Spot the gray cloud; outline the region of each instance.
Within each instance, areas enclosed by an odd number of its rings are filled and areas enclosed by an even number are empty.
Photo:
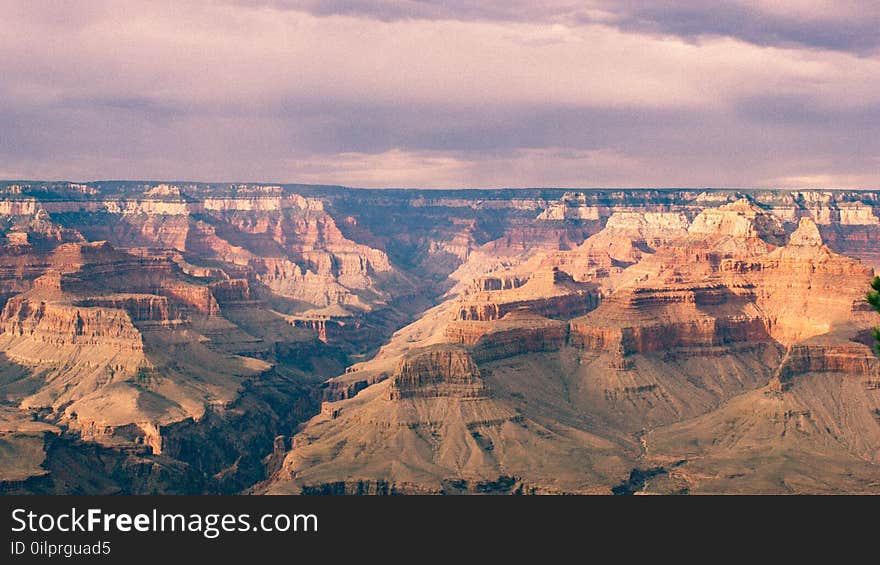
[[[135,178],[293,182],[302,181],[378,186],[584,186],[604,184],[615,186],[751,186],[772,183],[772,179],[810,175],[855,175],[879,186],[876,169],[880,140],[876,135],[877,110],[838,112],[830,125],[828,116],[796,99],[744,99],[731,115],[706,111],[632,111],[596,108],[520,108],[480,117],[479,110],[450,107],[340,107],[335,105],[266,109],[257,115],[214,108],[179,108],[127,101],[76,102],[25,112],[0,109],[0,125],[9,135],[0,136],[0,170],[17,177],[90,179]],[[432,170],[431,159],[455,160],[456,177]],[[402,164],[386,164],[389,153],[402,152],[407,160]],[[579,156],[593,153],[620,157],[596,161]],[[383,167],[412,167],[408,170],[383,172]],[[363,162],[351,169],[352,153]]]
[[[682,109],[576,107],[552,104],[505,107],[420,104],[406,106],[361,104],[312,103],[282,106],[277,113],[300,132],[301,143],[316,152],[379,152],[402,147],[422,151],[455,151],[494,152],[521,148],[568,147],[579,150],[598,149],[622,143],[625,138],[638,139],[646,136],[647,132],[698,126],[704,117]]]
[[[759,45],[776,46],[803,46],[820,49],[830,49],[862,53],[872,51],[880,45],[880,7],[872,1],[826,3],[823,10],[808,6],[802,9],[793,2],[784,10],[769,10],[766,2],[754,0],[721,0],[714,2],[695,2],[691,0],[596,0],[581,2],[554,0],[539,2],[524,0],[488,0],[477,2],[462,0],[231,0],[236,4],[254,7],[266,7],[282,10],[300,10],[319,16],[342,15],[373,18],[384,21],[412,19],[447,19],[465,21],[595,23],[611,25],[627,31],[673,35],[690,40],[711,36],[731,37]],[[848,10],[840,9],[846,3]]]
[[[880,91],[880,59],[862,51],[873,43],[862,29],[873,16],[869,10],[845,10],[829,15],[803,9],[796,17],[731,2],[720,3],[714,13],[675,1],[595,3],[588,10],[573,2],[363,2],[301,2],[175,3],[108,2],[74,14],[69,27],[49,2],[27,11],[0,7],[0,93],[0,177],[70,179],[133,178],[335,183],[368,186],[744,186],[813,185],[880,187]],[[722,35],[746,37],[755,45],[702,38]],[[759,47],[781,44],[796,46],[786,51]],[[810,31],[823,17],[830,27]]]
[[[626,31],[663,33],[691,39],[709,36],[731,37],[759,45],[788,47],[799,46],[864,53],[876,49],[880,43],[880,10],[874,2],[863,2],[860,8],[847,15],[835,14],[833,5],[829,5],[827,12],[806,13],[793,8],[783,13],[772,13],[752,3],[723,1],[707,3],[682,0],[655,0],[650,2],[623,2],[613,8],[620,17],[615,24]]]
[[[578,2],[554,0],[539,2],[523,0],[485,0],[478,2],[458,0],[288,0],[227,0],[232,4],[260,8],[270,8],[280,10],[300,10],[319,16],[342,15],[368,17],[384,21],[390,21],[408,19],[445,19],[465,21],[547,21],[566,18],[577,12]]]

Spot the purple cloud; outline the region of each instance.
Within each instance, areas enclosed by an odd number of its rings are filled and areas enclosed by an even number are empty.
[[[822,0],[805,0],[797,12],[779,9],[787,2],[720,2],[714,14],[679,2],[550,3],[324,2],[310,5],[299,2],[94,2],[81,11],[57,12],[56,2],[34,3],[27,10],[0,4],[0,125],[0,177],[69,179],[134,178],[336,183],[369,186],[706,186],[771,186],[820,182],[845,186],[879,186],[880,58],[866,50],[870,40],[839,43],[775,32],[777,39],[740,41],[765,14],[764,27],[826,21],[831,35],[871,22],[871,10],[842,2],[833,14],[818,10]]]
[[[238,5],[286,10],[301,10],[317,16],[338,15],[373,18],[384,21],[415,19],[474,21],[565,23],[595,23],[613,25],[628,31],[674,35],[691,40],[709,36],[730,37],[760,45],[799,46],[864,53],[876,49],[880,43],[880,7],[874,2],[797,0],[770,2],[763,0],[721,0],[714,2],[695,2],[691,0],[596,0],[581,2],[558,0],[535,2],[524,0],[488,1],[444,0],[230,0]]]

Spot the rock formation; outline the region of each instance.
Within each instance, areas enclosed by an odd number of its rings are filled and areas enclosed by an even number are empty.
[[[563,317],[568,318],[596,307],[598,303],[598,288],[594,285],[574,282],[571,276],[555,267],[532,274],[526,283],[516,286],[511,285],[506,289],[495,291],[482,291],[467,295],[459,302],[456,318],[462,320],[490,321],[500,319],[512,312],[529,312],[549,317]]]
[[[655,489],[688,490],[700,483],[681,478],[687,465],[649,452],[634,457],[630,441],[649,429],[665,430],[706,418],[764,389],[786,394],[804,374],[846,374],[872,382],[878,365],[866,346],[844,341],[868,327],[856,304],[872,269],[826,248],[816,223],[804,216],[789,236],[781,219],[744,197],[697,213],[689,223],[682,214],[649,216],[631,212],[614,215],[606,227],[571,250],[542,250],[521,263],[479,276],[448,304],[447,322],[403,332],[365,370],[369,374],[397,357],[398,368],[387,382],[358,388],[355,396],[328,406],[324,416],[307,424],[282,467],[267,487],[270,492],[362,492],[382,484],[381,492],[454,491],[453,484],[496,483],[505,476],[490,466],[476,466],[468,477],[410,449],[393,448],[413,439],[391,438],[376,428],[381,398],[397,403],[457,398],[494,406],[515,407],[526,421],[535,418],[545,426],[571,426],[587,436],[573,448],[593,462],[602,452],[593,442],[599,438],[616,445],[627,464],[637,469],[639,458],[670,467]],[[505,469],[520,468],[514,483],[520,489],[590,492],[595,486],[548,480],[520,454],[505,460]],[[358,421],[371,423],[358,434],[359,456],[343,447],[338,461],[328,453]],[[378,462],[373,450],[422,470],[419,478],[384,467],[382,473],[371,471]],[[408,426],[431,425],[428,411],[407,405],[405,413],[419,421]],[[579,283],[553,261],[593,282]],[[491,439],[492,450],[498,449],[497,437],[480,431],[479,440]],[[451,440],[448,427],[438,438],[444,450]],[[421,344],[448,341],[456,346]],[[567,446],[571,436],[556,441]],[[483,458],[487,448],[478,442]]]
[[[446,346],[436,346],[411,352],[402,359],[399,366],[390,380],[389,391],[389,399],[394,400],[413,397],[443,397],[447,396],[465,398],[484,396],[484,385],[478,368],[466,349]]]
[[[0,451],[0,492],[11,493],[270,492],[274,493],[875,492],[880,481],[880,365],[869,347],[877,316],[863,301],[873,268],[880,267],[880,195],[870,191],[677,190],[357,191],[342,188],[251,184],[0,182]]]

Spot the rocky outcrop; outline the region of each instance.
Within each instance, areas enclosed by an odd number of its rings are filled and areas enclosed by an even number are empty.
[[[840,217],[839,220],[841,225],[850,226],[876,226],[880,225],[880,218],[875,212],[874,208],[861,202],[853,202],[851,203],[841,203],[838,207]]]
[[[415,397],[443,397],[474,398],[486,395],[486,390],[478,368],[467,349],[453,346],[436,346],[414,351],[403,358],[397,369],[390,379],[388,397],[392,400]]]
[[[600,211],[598,207],[587,205],[587,196],[583,193],[567,192],[558,201],[550,203],[537,217],[538,220],[600,220]]]
[[[858,261],[835,253],[822,243],[814,222],[809,219],[802,219],[799,228],[793,233],[789,244],[751,262],[749,278],[755,281],[755,302],[765,315],[769,333],[778,341],[788,344],[829,332],[834,326],[865,318],[854,313],[853,305],[864,301],[864,290],[874,274],[872,269]]]
[[[571,294],[542,298],[495,302],[491,301],[475,303],[471,302],[462,304],[456,315],[456,319],[463,320],[486,321],[497,320],[511,313],[532,313],[543,316],[564,318],[568,318],[593,309],[599,304],[598,292],[585,292],[581,294]]]
[[[751,318],[719,320],[715,318],[708,317],[703,319],[659,324],[617,328],[595,327],[578,323],[572,323],[571,345],[590,351],[610,351],[625,355],[665,351],[675,348],[704,347],[742,342],[764,341],[768,339],[763,322],[760,318]]]
[[[783,388],[799,375],[810,373],[838,373],[857,378],[869,378],[868,386],[880,387],[880,361],[867,346],[858,343],[833,341],[823,343],[821,339],[795,345],[790,348],[783,363],[780,367],[777,376]]]
[[[143,422],[120,425],[107,425],[98,421],[89,421],[77,426],[80,438],[85,441],[100,443],[106,445],[120,445],[127,446],[144,454],[151,454],[158,455],[162,453],[162,438],[159,427],[151,422]]]
[[[612,212],[603,229],[589,237],[579,245],[573,248],[548,253],[539,261],[539,269],[557,268],[570,274],[575,281],[604,283],[619,274],[627,267],[638,262],[647,255],[652,254],[658,248],[683,238],[687,235],[688,221],[684,213],[664,212],[624,212]]]
[[[106,241],[87,244],[65,244],[54,249],[50,258],[52,269],[42,286],[58,284],[56,289],[64,293],[92,298],[96,295],[105,293],[124,294],[147,294],[164,296],[178,306],[209,316],[219,313],[219,307],[208,286],[184,282],[179,266],[166,257],[146,257],[133,255],[116,249]]]
[[[475,279],[472,284],[472,291],[479,292],[503,290],[511,290],[519,287],[525,284],[528,280],[528,276],[513,274],[498,274],[479,277]]]
[[[232,279],[212,283],[208,286],[215,301],[220,305],[234,303],[250,302],[254,299],[248,279]]]
[[[343,380],[337,379],[326,381],[322,384],[322,399],[326,402],[334,402],[355,397],[358,393],[372,385],[379,383],[389,378],[388,373],[370,373],[361,378],[350,378]]]
[[[39,248],[45,248],[64,243],[85,241],[81,233],[74,229],[67,228],[53,221],[51,217],[43,208],[36,210],[32,217],[20,220],[6,235],[8,243],[15,245],[32,245]]]
[[[169,284],[156,289],[157,292],[186,307],[194,311],[207,316],[214,316],[220,314],[220,308],[214,296],[211,288],[207,286],[203,286],[174,284]]]
[[[657,247],[685,234],[690,224],[685,214],[680,212],[614,212],[608,219],[603,230],[617,236],[628,236],[633,239],[644,242],[653,247]]]
[[[12,336],[29,336],[42,342],[60,345],[72,344],[102,346],[110,343],[130,349],[139,351],[143,348],[140,333],[133,324],[126,310],[95,307],[81,307],[48,302],[19,295],[9,300],[0,315],[0,328],[4,334]]]
[[[119,294],[99,297],[91,297],[77,301],[76,306],[105,308],[125,310],[133,322],[145,321],[168,322],[181,319],[179,315],[172,313],[167,297],[147,294]]]
[[[821,235],[817,226],[813,220],[806,218],[801,218],[797,229],[791,234],[788,244],[794,246],[803,246],[812,247],[821,246],[823,242]]]
[[[529,317],[524,319],[505,320],[491,331],[483,335],[477,340],[472,354],[474,359],[482,363],[502,359],[506,359],[519,355],[544,352],[558,351],[565,345],[568,334],[568,328],[566,323],[561,321]]]
[[[748,295],[736,295],[722,285],[682,286],[644,287],[621,290],[610,297],[594,312],[571,322],[569,344],[590,351],[607,351],[625,355],[663,351],[679,348],[722,345],[740,342],[765,341],[769,339],[763,319],[748,301]]]
[[[189,260],[219,262],[233,278],[256,279],[278,295],[316,307],[341,304],[367,311],[385,305],[388,295],[380,286],[396,276],[388,258],[383,250],[345,238],[321,200],[291,193],[281,187],[230,186],[228,196],[216,197],[215,192],[188,185],[148,184],[115,198],[97,199],[81,198],[41,202],[32,210],[9,210],[47,216],[57,214],[81,228],[87,239],[105,239],[120,248],[176,250]],[[197,291],[174,291],[175,297],[184,299],[190,307],[204,314],[216,315],[215,308],[207,298],[195,296]],[[94,274],[112,278],[125,271],[105,261],[106,272]],[[140,288],[116,288],[117,292],[157,292]],[[14,240],[28,246],[30,231]],[[56,229],[59,241],[72,238]],[[66,194],[71,192],[60,185],[51,189]],[[147,264],[133,266],[143,270]]]
[[[302,328],[306,328],[312,331],[320,341],[327,343],[327,342],[338,341],[351,333],[352,330],[356,330],[360,328],[360,322],[352,318],[347,318],[316,315],[315,316],[297,317],[292,318],[291,322],[295,327]]]
[[[234,247],[220,252],[224,257],[239,247],[253,257],[250,263],[255,270],[260,281],[277,293],[321,307],[333,304],[355,304],[354,294],[358,291],[376,288],[375,278],[378,273],[388,273],[393,270],[386,254],[381,250],[358,244],[344,237],[331,216],[325,212],[320,202],[302,198],[296,205],[280,206],[276,209],[240,210],[212,209],[211,221],[215,237],[226,241]]]
[[[249,266],[253,269],[258,280],[274,293],[280,296],[289,298],[320,307],[325,307],[336,304],[361,308],[365,307],[356,294],[341,284],[332,276],[319,274],[313,271],[304,269],[299,265],[283,257],[277,258],[260,258],[252,260]]]
[[[570,344],[590,350],[616,352],[621,355],[665,350],[671,348],[724,345],[729,343],[774,340],[787,344],[829,331],[833,324],[847,322],[852,318],[853,305],[864,292],[859,285],[870,279],[871,269],[854,260],[833,253],[823,244],[816,223],[804,217],[785,246],[772,250],[761,243],[761,237],[777,238],[776,224],[765,217],[766,213],[743,199],[714,211],[705,211],[696,217],[686,238],[678,241],[633,268],[634,276],[606,298],[601,306],[588,315],[572,322]],[[730,237],[740,241],[730,247]]]
[[[490,321],[500,319],[509,314],[526,312],[546,317],[570,318],[593,309],[599,304],[599,292],[596,286],[586,283],[577,283],[566,273],[556,268],[550,268],[533,274],[525,285],[514,286],[509,290],[477,292],[466,296],[461,300],[454,315],[456,320]]]
[[[759,238],[774,244],[784,240],[785,231],[780,221],[774,216],[765,210],[757,206],[746,198],[740,198],[734,202],[715,208],[710,208],[702,211],[696,216],[688,229],[689,233],[701,237],[730,237],[744,239],[754,239]]]
[[[455,320],[449,322],[446,326],[444,332],[445,339],[452,343],[467,345],[474,345],[485,335],[492,332],[495,328],[497,322],[487,321]]]
[[[445,328],[444,335],[447,340],[453,343],[472,346],[472,358],[481,363],[528,353],[556,351],[565,345],[568,334],[568,323],[558,320],[553,320],[529,313],[511,313],[499,320],[487,321],[452,321]]]
[[[0,214],[11,216],[28,216],[32,215],[38,210],[40,205],[35,198],[15,198],[5,198],[0,201]]]

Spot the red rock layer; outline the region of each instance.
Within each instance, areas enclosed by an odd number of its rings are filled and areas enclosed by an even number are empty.
[[[391,380],[388,397],[392,400],[413,397],[444,397],[475,398],[485,395],[485,388],[478,367],[466,349],[453,346],[434,346],[412,352],[402,359]]]
[[[101,297],[87,298],[76,302],[77,306],[106,308],[123,310],[128,313],[132,321],[146,321],[167,322],[181,318],[172,312],[169,306],[168,298],[163,296],[135,294],[130,295],[113,295]]]
[[[778,374],[780,381],[784,383],[799,375],[810,373],[841,373],[854,376],[880,378],[880,361],[866,345],[850,342],[841,343],[806,343],[793,346],[790,350]],[[880,382],[875,384],[880,387]]]
[[[765,341],[769,339],[762,319],[754,308],[750,306],[748,289],[737,289],[736,293],[726,286],[718,284],[688,286],[671,284],[663,287],[641,287],[622,289],[608,298],[599,308],[589,315],[571,322],[569,344],[589,350],[618,352],[623,355],[661,351],[669,348],[715,345],[744,341]]]
[[[40,341],[57,345],[76,344],[104,345],[109,341],[126,343],[128,348],[134,350],[142,349],[141,337],[125,310],[102,308],[87,308],[29,299],[25,296],[18,296],[9,300],[0,315],[0,331],[13,336],[32,336]]]
[[[232,279],[211,283],[209,286],[212,294],[217,303],[222,305],[228,303],[247,302],[254,299],[247,279]]]

